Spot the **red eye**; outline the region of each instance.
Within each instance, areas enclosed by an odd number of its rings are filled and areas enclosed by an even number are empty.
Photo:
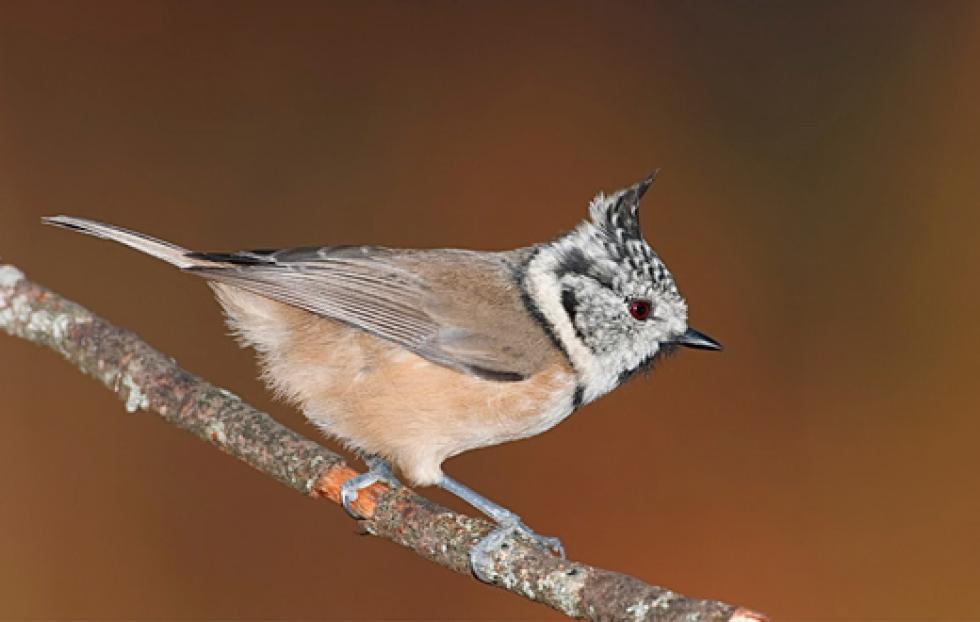
[[[630,302],[629,309],[630,314],[637,320],[645,320],[649,317],[651,310],[651,303],[646,300],[638,299]]]

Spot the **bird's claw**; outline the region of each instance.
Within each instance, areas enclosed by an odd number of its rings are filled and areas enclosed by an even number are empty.
[[[493,578],[486,571],[493,567],[494,556],[503,546],[508,538],[518,533],[527,537],[546,550],[565,559],[565,550],[559,538],[540,535],[536,533],[515,517],[514,520],[509,520],[501,523],[485,537],[473,546],[469,555],[472,571],[477,578],[484,582],[491,583]]]
[[[349,515],[358,520],[366,518],[353,508],[352,503],[357,500],[360,491],[378,482],[382,482],[396,489],[402,485],[392,472],[390,466],[386,460],[373,456],[365,459],[370,468],[367,472],[358,475],[344,482],[340,488],[341,505]]]
[[[565,550],[559,538],[550,536],[546,536],[538,534],[529,529],[525,525],[524,529],[526,535],[533,539],[536,543],[563,559],[566,558]]]

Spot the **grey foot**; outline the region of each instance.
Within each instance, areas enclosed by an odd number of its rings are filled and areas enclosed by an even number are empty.
[[[542,547],[558,555],[564,559],[566,554],[559,538],[539,535],[525,525],[515,514],[502,523],[472,548],[469,557],[472,571],[478,579],[487,583],[492,582],[492,578],[483,570],[492,567],[495,555],[502,547],[508,538],[519,533],[533,540]]]
[[[365,518],[349,505],[358,498],[359,491],[378,482],[384,482],[394,489],[401,486],[399,480],[395,477],[387,460],[374,455],[363,458],[369,467],[369,471],[354,477],[342,484],[340,493],[342,505],[349,515],[358,520]]]
[[[518,515],[493,502],[453,479],[444,475],[438,484],[442,488],[459,497],[491,518],[499,526],[471,549],[470,556],[471,567],[475,575],[486,583],[492,580],[482,569],[492,567],[494,554],[501,548],[507,538],[516,533],[522,534],[546,549],[564,558],[566,553],[558,538],[539,535],[525,525]]]

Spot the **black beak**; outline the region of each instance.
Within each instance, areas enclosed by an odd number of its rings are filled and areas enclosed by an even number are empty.
[[[722,344],[705,334],[692,328],[688,328],[688,330],[674,341],[675,344],[697,349],[714,350],[723,350]]]

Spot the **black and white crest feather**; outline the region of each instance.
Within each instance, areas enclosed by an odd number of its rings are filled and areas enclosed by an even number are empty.
[[[607,196],[600,192],[589,205],[590,220],[584,223],[557,245],[562,257],[561,271],[580,274],[596,280],[612,290],[624,279],[648,283],[654,289],[676,295],[677,289],[671,274],[653,249],[643,238],[639,216],[640,201],[656,178],[656,171],[642,181]]]
[[[629,240],[642,240],[642,234],[639,221],[639,202],[656,178],[656,171],[645,179],[627,188],[616,193],[607,200],[605,196],[600,193],[590,206],[590,213],[594,224],[612,239],[621,244]]]

